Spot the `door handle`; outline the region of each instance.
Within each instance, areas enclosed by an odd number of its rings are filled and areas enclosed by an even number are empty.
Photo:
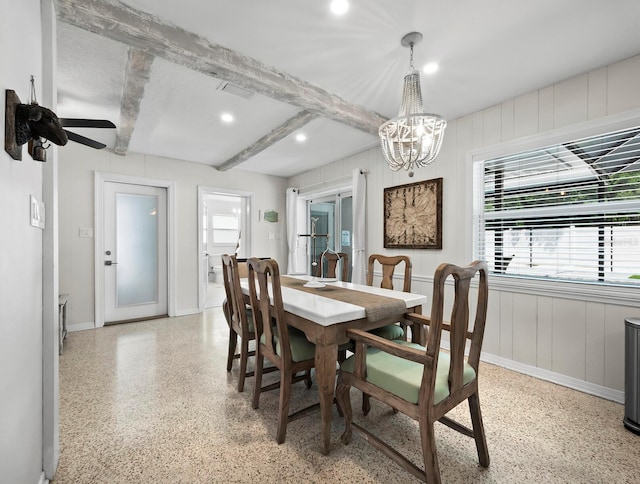
[[[117,265],[119,263],[115,262],[110,261],[112,260],[109,260],[105,261],[105,266]]]

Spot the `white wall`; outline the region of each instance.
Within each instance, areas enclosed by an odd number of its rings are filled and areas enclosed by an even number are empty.
[[[94,172],[101,172],[175,181],[176,193],[176,315],[198,312],[198,228],[197,224],[198,186],[232,189],[253,193],[253,215],[252,228],[254,255],[274,257],[280,264],[286,264],[286,240],[283,221],[274,225],[258,220],[258,211],[267,208],[274,208],[284,214],[286,179],[233,170],[220,172],[210,166],[158,157],[135,154],[122,157],[105,150],[99,151],[71,142],[59,152],[59,180],[60,292],[70,294],[68,313],[68,325],[71,329],[93,327],[94,320],[94,238],[79,238],[79,228],[94,228]],[[269,232],[282,231],[280,239],[269,239]]]
[[[439,263],[445,261],[463,264],[472,259],[471,195],[472,175],[468,154],[474,150],[640,108],[640,55],[526,94],[461,118],[449,121],[441,153],[433,164],[416,172],[412,179],[404,171],[395,173],[389,170],[378,147],[289,179],[289,186],[302,188],[350,175],[354,167],[367,169],[367,253],[410,254],[413,264],[413,290],[431,295],[432,274]],[[484,356],[492,361],[620,401],[624,398],[624,318],[634,314],[638,317],[637,301],[610,303],[578,297],[528,294],[502,288],[492,290],[484,346]],[[443,177],[443,250],[384,250],[383,245],[383,188],[438,177]]]
[[[0,239],[0,331],[4,339],[0,353],[0,482],[37,484],[42,472],[42,415],[43,411],[42,334],[42,247],[43,231],[30,226],[30,194],[42,200],[43,165],[31,159],[23,146],[23,161],[14,161],[3,149],[0,153],[0,225],[2,232]],[[41,43],[40,0],[0,0],[0,59],[0,82],[2,98],[0,116],[4,127],[5,106],[4,97],[6,88],[15,90],[22,102],[28,102],[30,74],[35,76],[38,98],[41,99],[42,62]]]

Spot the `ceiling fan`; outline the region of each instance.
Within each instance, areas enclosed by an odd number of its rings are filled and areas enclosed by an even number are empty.
[[[22,145],[28,143],[29,153],[35,161],[46,161],[46,151],[48,147],[43,144],[48,140],[59,146],[64,146],[69,139],[75,142],[97,149],[106,148],[105,144],[67,130],[66,127],[77,128],[116,128],[115,124],[108,120],[73,118],[58,118],[56,114],[48,108],[39,105],[36,98],[34,76],[30,78],[30,98],[28,104],[23,104],[14,90],[5,89],[5,150],[14,160],[22,160]]]
[[[65,128],[116,128],[115,124],[109,120],[93,119],[71,118],[59,118],[60,124]],[[106,147],[106,144],[94,140],[70,131],[66,129],[64,129],[69,140],[97,149],[102,149]]]

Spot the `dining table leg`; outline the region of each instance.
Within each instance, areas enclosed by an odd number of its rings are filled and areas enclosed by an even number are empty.
[[[417,323],[412,326],[412,342],[417,343],[423,346],[426,346],[426,338],[427,334],[425,328]],[[411,308],[411,312],[419,314],[422,314],[422,305]]]
[[[331,428],[332,410],[334,399],[336,371],[338,352],[338,348],[335,342],[330,343],[316,342],[315,360],[321,417],[321,450],[322,454],[328,454],[331,446],[330,438]]]

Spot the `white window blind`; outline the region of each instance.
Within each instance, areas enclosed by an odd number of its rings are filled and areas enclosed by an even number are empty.
[[[494,273],[552,279],[640,286],[640,127],[635,127],[478,162],[474,166],[474,176],[477,182],[474,201],[475,241],[474,256],[486,260]]]

